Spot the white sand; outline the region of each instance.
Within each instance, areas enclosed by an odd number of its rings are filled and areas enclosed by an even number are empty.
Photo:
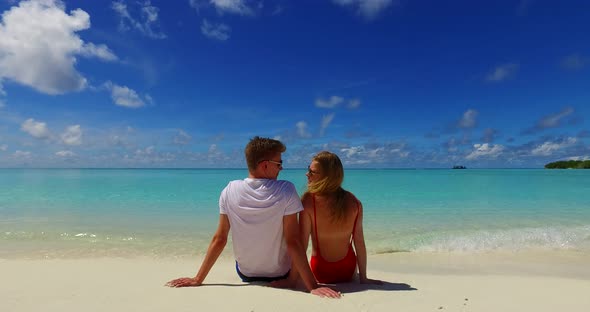
[[[369,277],[385,280],[385,285],[368,287],[354,283],[338,285],[344,296],[338,300],[321,298],[299,291],[276,289],[255,285],[243,284],[235,274],[233,261],[226,258],[218,261],[202,287],[175,289],[162,286],[170,279],[195,274],[201,260],[110,259],[42,260],[0,260],[0,311],[246,311],[459,311],[548,311],[590,312],[590,254],[559,251],[534,252],[467,254],[432,254],[404,253],[370,256],[369,261]]]

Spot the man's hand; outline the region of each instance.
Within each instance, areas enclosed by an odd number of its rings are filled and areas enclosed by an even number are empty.
[[[322,297],[335,298],[339,298],[341,297],[341,293],[330,288],[326,287],[320,287],[313,289],[310,293],[314,295]]]
[[[172,280],[165,284],[165,286],[177,288],[180,287],[194,287],[199,286],[203,283],[196,280],[198,279],[194,278],[184,277],[185,278],[180,278]]]

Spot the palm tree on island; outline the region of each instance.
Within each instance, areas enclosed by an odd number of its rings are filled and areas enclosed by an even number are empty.
[[[590,160],[566,160],[564,161],[558,161],[549,163],[544,166],[547,169],[590,169]]]

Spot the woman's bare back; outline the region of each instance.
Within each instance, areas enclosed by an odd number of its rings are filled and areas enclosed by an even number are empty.
[[[312,254],[317,256],[318,250],[316,243],[319,237],[319,248],[321,256],[324,260],[332,262],[343,259],[347,254],[358,210],[357,201],[353,195],[347,192],[345,199],[345,214],[343,219],[338,221],[333,220],[332,213],[330,208],[333,204],[335,200],[335,196],[325,196],[315,195],[315,218],[314,215],[314,196],[308,196],[304,200],[304,206],[306,214],[311,218],[312,224],[312,245],[313,247]],[[316,234],[316,227],[318,232]]]

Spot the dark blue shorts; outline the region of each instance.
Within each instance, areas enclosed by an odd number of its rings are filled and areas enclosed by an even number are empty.
[[[290,270],[284,275],[283,276],[273,277],[249,277],[240,272],[237,261],[236,262],[236,269],[237,273],[244,283],[245,282],[249,283],[252,282],[270,282],[287,278],[290,272]]]

